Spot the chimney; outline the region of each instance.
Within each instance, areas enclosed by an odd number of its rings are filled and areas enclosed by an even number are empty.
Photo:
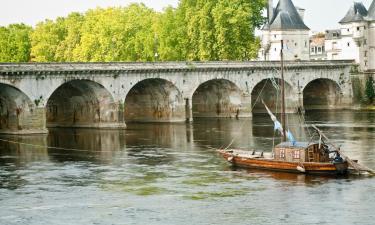
[[[297,11],[299,14],[302,20],[304,21],[304,19],[305,9],[298,7],[296,7]]]
[[[273,0],[268,0],[268,11],[267,9],[268,13],[268,20],[269,24],[270,24],[273,17],[274,11],[273,4]]]

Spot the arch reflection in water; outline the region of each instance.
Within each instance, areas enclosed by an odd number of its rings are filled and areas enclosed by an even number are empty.
[[[125,138],[123,130],[113,130],[91,129],[68,129],[55,128],[50,130],[48,138],[48,145],[51,147],[58,147],[56,148],[50,148],[49,153],[52,159],[59,161],[89,161],[102,163],[111,162],[118,152],[125,147]]]
[[[11,164],[17,166],[23,166],[28,164],[32,162],[49,161],[49,158],[47,146],[47,135],[20,135],[16,136],[12,135],[0,135],[0,138],[3,139],[0,143],[0,165]],[[2,141],[7,140],[9,141]]]
[[[194,141],[197,145],[215,148],[225,148],[233,141],[231,147],[236,148],[247,149],[254,146],[254,141],[252,133],[252,120],[249,118],[242,118],[238,120],[236,119],[220,118],[200,119],[196,118],[194,122],[194,131],[193,135],[194,137]]]

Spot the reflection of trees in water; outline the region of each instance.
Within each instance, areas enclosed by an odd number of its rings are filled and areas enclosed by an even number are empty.
[[[65,148],[63,149],[55,149],[53,148],[49,149],[49,153],[54,160],[61,161],[85,161],[102,162],[111,161],[115,155],[125,144],[124,134],[122,130],[113,130],[91,129],[51,129],[48,138],[48,145],[52,147]]]

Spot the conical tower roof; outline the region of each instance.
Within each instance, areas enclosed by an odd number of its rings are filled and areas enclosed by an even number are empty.
[[[370,6],[368,11],[368,15],[367,19],[373,21],[375,21],[375,0],[373,0],[372,4]]]
[[[365,18],[368,14],[368,12],[365,6],[360,2],[354,2],[354,3],[349,10],[343,19],[339,22],[340,24],[347,23],[356,22],[365,21]]]
[[[270,23],[269,28],[271,30],[309,30],[309,28],[305,25],[296,8],[292,2],[291,0],[280,0],[274,12],[274,15]]]

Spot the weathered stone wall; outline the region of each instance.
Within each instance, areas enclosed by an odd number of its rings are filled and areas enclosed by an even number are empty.
[[[125,100],[125,117],[127,121],[140,122],[180,122],[185,121],[185,103],[181,94],[177,88],[170,82],[162,79],[147,79],[136,84],[129,92]]]
[[[230,118],[247,117],[251,116],[250,99],[247,95],[242,92],[235,84],[227,80],[219,79],[215,79],[201,84],[195,92],[192,98],[192,108],[194,117],[226,117]]]
[[[114,101],[110,93],[102,86],[97,83],[87,80],[74,80],[64,84],[57,89],[48,100],[46,108],[47,108],[47,127],[90,127],[115,128],[122,127],[119,121],[118,105]]]
[[[23,93],[19,90],[11,86],[3,84],[0,84],[0,132],[20,134],[21,133],[46,133],[47,131],[45,128],[45,112],[44,108],[37,108],[33,102]]]

